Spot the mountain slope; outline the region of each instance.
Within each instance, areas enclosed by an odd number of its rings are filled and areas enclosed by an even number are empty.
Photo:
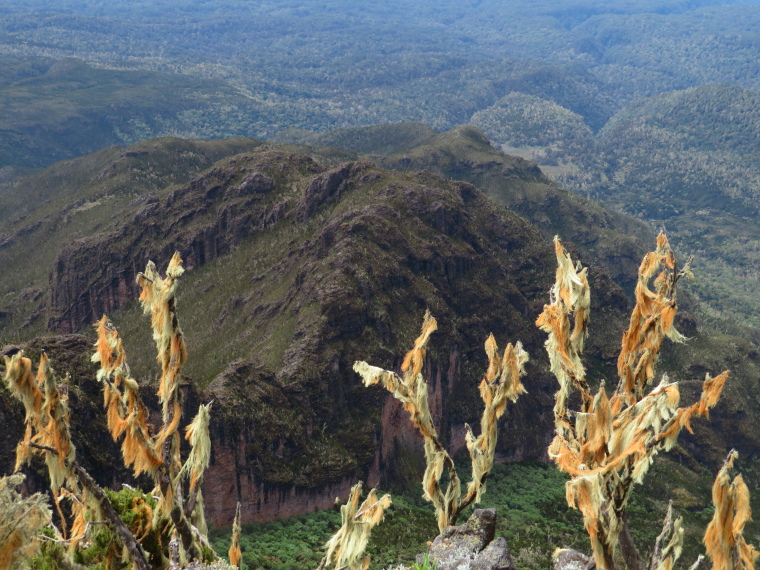
[[[249,139],[231,139],[220,141],[189,141],[177,139],[158,139],[136,144],[128,148],[111,147],[72,161],[58,163],[38,173],[16,180],[0,197],[0,220],[2,227],[0,238],[0,265],[14,270],[5,272],[0,282],[0,324],[7,338],[16,338],[19,330],[26,337],[44,332],[47,325],[47,309],[49,302],[48,275],[62,246],[71,241],[122,223],[127,215],[138,207],[145,195],[170,191],[173,184],[183,183],[224,156],[254,148],[262,143]]]
[[[733,326],[760,326],[760,290],[756,271],[760,233],[757,219],[760,208],[760,172],[757,162],[760,127],[760,92],[729,85],[707,85],[633,101],[618,112],[596,136],[587,128],[578,127],[578,118],[548,101],[514,99],[508,108],[494,107],[473,116],[473,120],[504,148],[537,161],[546,173],[580,195],[594,198],[649,223],[653,227],[667,227],[672,243],[684,255],[695,255],[695,268],[700,277],[694,286],[707,318],[733,321]]]
[[[686,210],[711,209],[735,215],[754,215],[760,207],[760,173],[756,161],[760,148],[760,92],[727,85],[711,85],[666,94],[632,103],[617,114],[599,134],[602,147],[614,172],[615,185],[606,195],[619,206],[647,217],[665,220]]]
[[[355,140],[364,140],[361,135],[368,129],[359,128],[342,131],[351,134],[340,139],[347,149],[357,151],[356,157],[361,156],[387,168],[404,171],[428,170],[452,179],[465,181],[475,185],[495,201],[526,217],[542,231],[548,240],[559,234],[564,240],[570,241],[584,253],[592,264],[603,267],[617,283],[627,289],[633,289],[637,267],[652,237],[651,229],[641,222],[563,189],[544,175],[536,164],[496,149],[480,131],[472,127],[460,127],[429,137],[421,143],[414,137],[396,139],[397,151],[384,157],[382,151],[387,145],[381,142],[379,147],[368,147],[366,141],[361,147],[350,144]],[[317,135],[292,133],[290,139],[307,144]],[[394,126],[400,133],[410,128],[402,124]],[[321,149],[316,155],[324,154],[326,150]],[[344,159],[349,155],[336,153]],[[320,135],[320,142],[327,135]],[[393,125],[384,128],[390,131]]]
[[[740,324],[760,325],[760,289],[755,268],[760,261],[757,252],[760,247],[760,169],[756,160],[760,153],[760,135],[759,92],[726,85],[712,85],[667,94],[632,104],[620,112],[600,133],[600,149],[609,165],[609,186],[599,186],[599,196],[618,208],[668,228],[678,249],[696,256],[696,269],[701,276],[694,288],[714,315],[730,317]]]
[[[134,276],[150,257],[161,266],[175,248],[182,252],[187,268],[177,305],[192,357],[185,371],[196,386],[206,386],[208,399],[215,398],[215,461],[209,479],[221,482],[206,492],[208,514],[218,523],[230,523],[237,496],[249,502],[249,517],[273,517],[307,507],[292,498],[292,493],[323,507],[359,477],[398,482],[417,469],[419,459],[402,450],[419,445],[402,411],[383,391],[363,389],[350,367],[359,358],[394,368],[417,334],[422,315],[428,307],[440,321],[428,362],[433,404],[443,436],[457,450],[463,447],[461,423],[477,421],[481,408],[476,387],[484,363],[483,341],[493,331],[500,344],[521,339],[533,354],[531,395],[505,419],[499,454],[506,457],[542,458],[549,432],[534,430],[533,413],[551,408],[551,382],[541,350],[542,338],[532,322],[542,306],[554,270],[552,247],[526,219],[493,203],[473,186],[428,173],[403,173],[384,170],[368,162],[349,162],[328,170],[308,157],[274,146],[260,146],[249,152],[225,158],[186,184],[144,194],[89,234],[64,246],[51,266],[50,332],[86,330],[94,315],[107,311],[124,336],[133,372],[144,382],[152,378],[155,365],[151,338],[134,300]],[[604,330],[622,329],[626,299],[604,273],[594,272],[594,283],[609,301]],[[601,331],[590,340],[590,353],[600,362],[610,359],[614,335]],[[71,380],[77,388],[84,382],[81,372]]]
[[[245,152],[222,159],[190,179],[159,189],[144,185],[130,202],[116,194],[112,216],[105,205],[77,211],[89,225],[80,237],[60,232],[67,224],[35,210],[18,223],[35,239],[45,239],[54,253],[48,285],[40,285],[39,297],[50,299],[24,334],[46,321],[56,341],[45,341],[63,371],[72,357],[54,347],[71,345],[69,332],[85,331],[105,311],[123,334],[131,368],[147,391],[157,371],[148,326],[135,301],[134,277],[150,257],[161,266],[176,248],[187,261],[177,305],[191,357],[186,367],[188,414],[197,402],[215,399],[213,435],[214,457],[206,494],[207,512],[216,524],[230,524],[237,498],[246,502],[248,519],[276,517],[326,507],[359,478],[389,484],[416,477],[420,467],[419,441],[400,407],[381,390],[364,389],[350,367],[356,359],[395,369],[418,332],[422,314],[429,308],[440,322],[425,366],[441,434],[454,451],[463,450],[463,422],[476,423],[481,409],[476,387],[485,361],[482,342],[493,331],[500,345],[521,339],[532,356],[526,385],[529,391],[505,416],[497,452],[500,459],[543,459],[552,430],[550,421],[554,387],[535,320],[545,302],[556,265],[547,233],[555,225],[569,232],[566,244],[582,259],[591,253],[615,267],[596,242],[621,233],[602,209],[583,211],[583,204],[546,181],[534,164],[498,153],[474,129],[458,129],[398,155],[374,158],[399,166],[414,161],[449,172],[493,184],[505,201],[533,215],[543,230],[469,184],[431,173],[390,171],[362,159],[327,167],[290,147],[237,140]],[[694,454],[719,462],[726,444],[748,449],[757,444],[758,408],[745,397],[753,391],[760,355],[746,339],[717,336],[684,313],[677,324],[695,341],[665,354],[664,369],[687,379],[685,398],[690,398],[706,371],[717,372],[729,362],[736,375],[725,402],[679,451],[685,462]],[[591,265],[593,327],[586,354],[591,381],[613,377],[618,340],[627,321],[627,297],[602,268]],[[159,140],[124,149],[133,167],[162,163],[172,145],[221,153],[217,144]],[[88,189],[92,197],[120,171],[109,154],[90,157],[93,172],[107,172]],[[72,388],[98,402],[85,367],[73,369]],[[20,275],[33,254],[14,260]],[[580,230],[566,216],[586,216]],[[318,148],[314,154],[350,155]],[[572,243],[572,235],[594,238]],[[66,171],[65,163],[50,172]]]
[[[186,371],[195,384],[208,386],[207,398],[215,398],[215,461],[208,479],[220,482],[206,491],[207,512],[217,523],[229,523],[239,496],[246,502],[248,519],[280,515],[300,507],[281,499],[293,492],[310,495],[322,506],[357,478],[398,480],[417,467],[397,461],[405,445],[416,443],[402,412],[381,390],[364,389],[350,368],[359,357],[394,368],[417,333],[422,314],[428,307],[440,321],[428,362],[434,408],[444,437],[461,450],[461,422],[476,421],[480,410],[476,385],[483,368],[483,341],[492,331],[502,344],[522,338],[541,364],[541,338],[532,321],[542,304],[553,273],[551,247],[526,220],[502,207],[496,207],[472,185],[448,181],[431,173],[407,174],[383,170],[367,162],[351,162],[328,171],[307,156],[264,147],[226,159],[182,187],[144,200],[110,228],[64,246],[52,270],[51,330],[77,330],[106,309],[123,334],[135,375],[149,379],[155,366],[144,319],[127,299],[134,296],[134,275],[150,257],[162,265],[176,247],[184,255],[188,269],[177,304],[192,357]],[[529,415],[552,406],[545,364],[533,369],[533,391],[523,406],[510,412],[499,448],[500,456],[543,457],[547,434],[534,430]],[[625,298],[601,275],[598,280],[617,300],[607,324],[622,326]],[[592,353],[607,352],[597,344],[610,338],[599,334],[592,343]]]

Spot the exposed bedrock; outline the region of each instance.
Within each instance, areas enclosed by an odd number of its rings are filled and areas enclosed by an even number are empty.
[[[429,172],[403,173],[384,170],[368,162],[351,162],[329,169],[302,155],[266,147],[223,160],[185,186],[163,194],[143,197],[118,228],[65,245],[52,270],[49,331],[59,334],[81,331],[104,313],[112,314],[138,295],[134,279],[149,258],[162,268],[176,249],[182,254],[188,273],[182,277],[180,317],[191,344],[198,334],[211,340],[197,343],[190,361],[213,361],[217,352],[231,355],[211,377],[196,377],[189,363],[184,413],[189,422],[199,402],[215,399],[212,414],[212,457],[204,492],[207,516],[215,525],[230,525],[237,500],[243,501],[243,522],[269,519],[328,507],[360,479],[387,487],[419,477],[423,464],[421,441],[401,406],[379,387],[365,388],[351,367],[356,359],[396,371],[418,333],[426,308],[439,320],[425,363],[433,415],[441,437],[454,455],[464,451],[464,422],[479,430],[482,405],[477,389],[487,361],[482,344],[492,332],[500,347],[521,340],[531,356],[524,382],[529,393],[509,407],[500,424],[497,460],[544,459],[553,430],[552,413],[555,382],[549,372],[541,335],[533,323],[547,300],[556,265],[552,244],[531,222],[488,198],[469,183],[452,181]],[[602,269],[591,268],[592,332],[587,347],[590,380],[613,377],[619,339],[627,322],[627,297]],[[95,410],[101,401],[96,383],[82,379],[82,390]],[[230,274],[212,283],[202,269],[213,261]],[[111,484],[123,475],[96,467],[100,482]],[[91,441],[111,441],[97,421],[93,421]],[[3,447],[3,470],[9,462],[10,445]],[[152,379],[140,378],[148,394]],[[583,251],[568,243],[574,255]]]

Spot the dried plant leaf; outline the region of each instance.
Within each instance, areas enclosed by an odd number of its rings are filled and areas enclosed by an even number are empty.
[[[630,318],[629,327],[624,334],[620,353],[618,359],[618,373],[621,379],[618,389],[632,404],[643,396],[645,388],[654,377],[654,369],[663,341],[666,337],[675,342],[683,342],[684,338],[673,326],[677,305],[675,297],[676,283],[681,276],[689,272],[690,261],[682,272],[676,272],[677,262],[665,235],[661,233],[658,237],[656,250],[647,254],[641,263],[635,292],[636,304]],[[657,271],[661,271],[654,284],[654,290],[649,287],[649,282]]]
[[[467,494],[460,503],[466,505],[479,502],[482,494],[485,490],[487,477],[492,468],[497,440],[497,423],[506,410],[507,401],[515,402],[520,395],[527,393],[519,378],[525,374],[524,367],[529,358],[519,341],[515,346],[510,344],[506,347],[503,357],[499,358],[498,348],[492,334],[486,342],[486,352],[489,357],[489,366],[487,372],[480,385],[480,393],[485,405],[481,421],[481,431],[479,436],[475,437],[469,425],[466,425],[466,444],[470,454],[472,469],[472,475],[467,487]]]
[[[165,278],[161,277],[153,262],[148,262],[145,272],[138,274],[137,281],[141,288],[140,300],[145,314],[150,314],[154,340],[157,350],[157,360],[162,367],[157,394],[162,407],[163,425],[154,438],[153,445],[162,462],[158,467],[157,487],[160,491],[158,504],[154,517],[169,516],[174,527],[181,539],[181,547],[189,557],[200,557],[203,548],[210,548],[206,535],[206,526],[200,484],[210,453],[210,445],[207,438],[208,415],[201,409],[196,419],[199,423],[188,432],[191,439],[195,438],[197,447],[193,451],[185,471],[191,478],[190,493],[186,503],[181,493],[180,476],[183,469],[180,456],[180,440],[178,431],[181,420],[180,386],[181,370],[187,356],[185,342],[176,311],[176,297],[177,279],[184,271],[179,253],[175,253],[168,264]]]
[[[234,518],[232,530],[232,538],[230,547],[228,553],[230,564],[239,568],[241,567],[240,563],[242,558],[241,545],[240,547],[241,524],[241,503],[237,502],[235,518]]]
[[[619,383],[609,398],[603,385],[593,398],[589,391],[580,357],[588,314],[588,285],[585,279],[585,270],[575,267],[559,241],[555,239],[558,267],[556,281],[550,293],[550,301],[535,324],[549,335],[546,342],[552,371],[559,382],[554,411],[556,435],[549,449],[549,454],[559,468],[573,477],[565,486],[568,504],[582,512],[598,568],[612,568],[619,536],[624,526],[626,506],[632,485],[642,481],[658,452],[673,446],[682,428],[691,429],[690,422],[694,415],[705,415],[717,402],[727,377],[727,371],[715,378],[706,377],[700,401],[688,407],[678,408],[680,398],[678,386],[664,377],[658,386],[645,392],[655,375],[655,365],[664,338],[682,342],[683,338],[673,327],[677,306],[675,299],[676,283],[681,276],[689,275],[689,264],[681,271],[665,236],[661,234],[657,241],[657,249],[644,257],[640,266],[636,294],[636,303],[623,339],[618,362]],[[674,533],[666,546],[667,553],[662,559],[663,568],[671,566],[680,551],[679,538]],[[580,393],[580,410],[572,411],[567,408],[572,391]]]
[[[679,516],[674,522],[673,517],[672,501],[670,501],[668,507],[662,530],[656,541],[649,565],[650,570],[672,570],[682,551],[684,534],[683,519]]]
[[[739,454],[733,449],[715,479],[712,492],[715,511],[712,519],[708,526],[703,540],[708,557],[712,560],[714,569],[728,569],[749,570],[754,569],[754,562],[759,552],[745,541],[743,534],[744,527],[751,518],[748,489],[741,475],[737,475],[732,482],[731,477],[734,462]]]
[[[478,502],[485,489],[486,481],[492,467],[497,437],[497,422],[506,410],[507,401],[514,401],[526,391],[520,380],[528,357],[519,342],[514,346],[508,345],[501,357],[492,334],[484,344],[489,363],[484,377],[480,384],[480,393],[485,405],[481,423],[481,434],[475,438],[470,426],[466,425],[466,440],[472,463],[472,480],[468,483],[466,496],[461,497],[461,484],[453,461],[440,442],[430,411],[428,401],[427,384],[422,373],[427,346],[430,336],[437,328],[437,321],[426,311],[420,336],[416,339],[412,350],[407,353],[401,366],[403,377],[361,361],[354,364],[354,370],[362,376],[365,387],[379,383],[396,397],[408,412],[413,423],[423,436],[426,467],[423,477],[423,497],[433,504],[440,530],[455,523],[461,511],[474,502]],[[445,469],[450,480],[444,490],[440,484]]]
[[[108,428],[116,442],[123,434],[122,451],[125,465],[132,468],[136,477],[145,471],[156,479],[158,467],[162,464],[162,460],[153,442],[148,426],[148,411],[140,396],[137,382],[130,376],[122,343],[117,330],[104,315],[95,325],[98,337],[92,360],[101,364],[96,378],[103,384],[104,401],[107,411]]]
[[[369,560],[364,554],[372,528],[384,519],[384,511],[391,505],[391,496],[386,494],[381,499],[377,498],[375,489],[371,490],[365,500],[359,505],[362,486],[361,482],[352,487],[347,503],[340,508],[342,523],[341,527],[326,544],[326,553],[319,566],[319,570],[325,570],[331,566],[336,570],[340,568],[347,568],[351,570],[363,570],[368,566]]]
[[[210,412],[211,404],[200,405],[198,412],[192,423],[187,426],[185,438],[191,443],[191,451],[182,470],[182,474],[190,477],[190,490],[193,491],[203,482],[203,475],[210,462],[211,454],[211,443],[209,433]]]
[[[21,401],[25,410],[25,428],[24,437],[17,447],[16,464],[13,470],[17,470],[26,463],[31,454],[30,445],[33,434],[41,429],[42,415],[42,408],[44,395],[37,383],[32,371],[32,364],[30,359],[23,356],[23,350],[10,357],[4,357],[6,371],[5,372],[4,380],[14,396]]]

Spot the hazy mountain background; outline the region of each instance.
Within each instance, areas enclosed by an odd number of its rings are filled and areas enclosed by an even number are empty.
[[[337,0],[315,4],[285,0],[276,2],[13,2],[0,7],[0,57],[11,59],[74,57],[111,70],[149,70],[166,74],[163,98],[203,98],[203,85],[178,82],[177,75],[214,80],[217,87],[231,86],[240,96],[208,108],[184,104],[174,110],[179,122],[186,121],[185,132],[201,137],[233,133],[266,139],[288,127],[322,130],[351,126],[417,120],[440,130],[469,122],[473,114],[499,104],[513,91],[545,99],[576,113],[596,133],[628,100],[709,83],[727,83],[758,89],[760,66],[757,56],[760,7],[756,2],[666,1],[559,2],[433,1],[368,3]],[[76,93],[86,100],[88,92],[76,85],[76,73],[65,74],[72,84],[38,77],[46,72],[40,65],[4,71],[4,80],[14,83],[35,77],[64,98]],[[143,132],[115,134],[130,142],[149,131],[161,135],[177,125],[150,125]],[[130,75],[125,81],[154,86],[162,78]],[[92,92],[94,106],[102,106],[105,86]],[[158,101],[155,114],[161,117],[163,104]]]

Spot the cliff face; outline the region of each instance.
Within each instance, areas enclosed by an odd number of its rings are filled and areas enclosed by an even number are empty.
[[[270,204],[261,199],[276,187],[274,181],[256,171],[256,164],[249,164],[236,170],[234,160],[224,168],[213,168],[161,201],[155,194],[142,195],[134,202],[129,217],[111,233],[80,239],[63,247],[53,267],[50,286],[51,298],[47,330],[65,333],[76,331],[93,322],[102,314],[112,312],[135,298],[138,292],[134,279],[148,258],[165,259],[176,249],[183,253],[188,269],[203,264],[230,251],[253,233],[264,229],[282,218],[284,204]],[[304,157],[299,158],[306,168],[318,171],[319,167]]]
[[[534,169],[496,163],[492,183],[515,207],[539,218],[537,226],[469,185],[430,172],[390,172],[361,159],[328,167],[284,147],[263,146],[222,160],[187,183],[141,194],[85,237],[61,244],[50,275],[48,327],[78,349],[62,349],[53,341],[47,352],[65,369],[73,360],[81,386],[72,404],[87,422],[80,449],[103,484],[111,485],[129,478],[110,464],[117,453],[104,429],[86,337],[72,335],[107,312],[124,336],[131,366],[149,394],[154,376],[153,349],[145,318],[136,315],[134,277],[151,258],[162,268],[176,249],[181,252],[188,270],[179,283],[178,312],[189,347],[185,412],[188,421],[201,401],[215,400],[212,416],[213,455],[205,491],[208,517],[219,526],[231,523],[236,500],[244,502],[244,521],[261,520],[327,507],[359,479],[386,486],[418,478],[422,465],[421,440],[398,403],[379,388],[365,389],[351,367],[357,359],[395,370],[417,335],[426,308],[439,322],[425,365],[432,407],[440,434],[454,454],[464,449],[464,422],[477,426],[482,408],[477,389],[486,361],[482,343],[492,331],[500,346],[521,339],[531,356],[525,383],[529,393],[509,408],[500,425],[497,459],[543,459],[552,433],[553,379],[548,372],[542,336],[533,324],[548,297],[556,265],[546,233],[557,228],[576,258],[602,260],[590,269],[593,321],[587,351],[590,381],[613,377],[620,336],[627,321],[627,299],[603,267],[615,273],[632,264],[639,245],[614,216],[592,211],[583,217],[582,204],[546,183]],[[715,338],[704,336],[689,315],[680,322],[685,334],[698,337],[692,349],[666,354],[665,365],[696,382],[705,371],[720,372],[727,358],[748,378],[759,368],[757,351],[733,338],[730,353],[710,351]],[[759,439],[753,428],[758,411],[745,407],[738,387],[713,417],[713,428],[735,421],[736,429],[721,433],[700,427],[697,439],[687,440],[683,453],[700,453],[732,443],[749,448]],[[0,450],[3,471],[9,469],[16,438],[10,431]],[[620,264],[604,253],[609,235],[624,247]],[[19,414],[0,389],[5,413],[15,425]],[[487,162],[470,161],[475,172],[488,170]]]
[[[357,358],[396,369],[418,332],[424,310],[430,309],[439,322],[426,367],[431,389],[431,404],[441,432],[455,453],[464,449],[463,422],[477,425],[482,406],[476,389],[486,360],[482,345],[491,331],[501,345],[521,339],[531,352],[527,395],[509,411],[503,423],[498,453],[501,458],[543,459],[550,434],[553,381],[546,372],[541,338],[533,323],[546,298],[555,264],[550,245],[528,221],[487,199],[475,187],[424,172],[412,174],[385,171],[367,162],[350,162],[328,170],[308,157],[274,149],[262,149],[222,161],[209,171],[164,196],[148,195],[136,204],[131,217],[113,231],[78,240],[62,249],[51,275],[50,329],[59,333],[78,330],[105,312],[119,323],[118,308],[137,296],[134,278],[149,257],[161,266],[175,249],[182,253],[188,271],[180,287],[180,317],[190,343],[191,358],[210,360],[206,345],[238,359],[219,371],[204,362],[186,370],[193,380],[213,379],[196,398],[215,399],[213,428],[214,454],[206,488],[207,514],[217,524],[230,524],[236,500],[243,500],[245,520],[260,520],[328,506],[359,478],[387,485],[418,474],[421,463],[420,441],[400,407],[379,388],[365,389],[350,367]],[[622,329],[626,302],[620,290],[602,272],[594,272],[594,284],[605,297],[608,327]],[[592,339],[590,352],[603,361],[614,354],[615,336],[600,334]],[[209,266],[229,277],[209,282]]]

